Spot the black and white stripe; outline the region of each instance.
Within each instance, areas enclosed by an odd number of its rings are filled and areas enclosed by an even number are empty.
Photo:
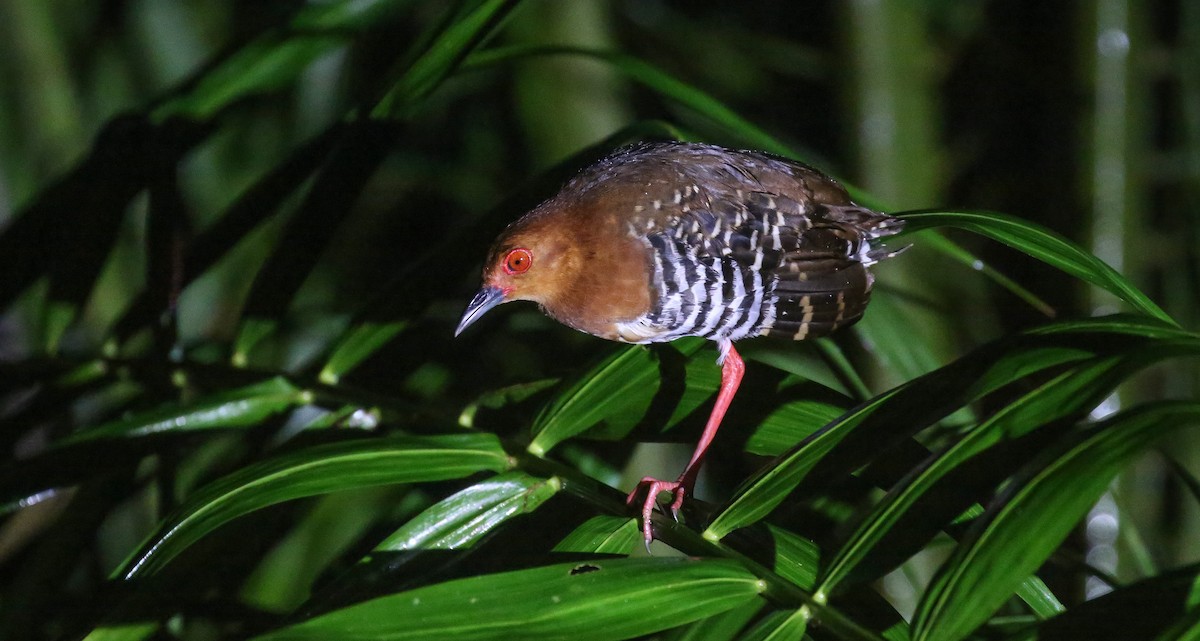
[[[703,145],[654,144],[623,151],[605,171],[643,171],[642,191],[627,222],[629,235],[645,244],[649,258],[650,286],[656,297],[650,309],[635,320],[616,323],[619,339],[637,343],[667,341],[683,336],[702,336],[725,345],[745,337],[768,334],[799,340],[824,335],[857,321],[865,311],[873,279],[866,267],[897,253],[882,246],[883,241],[900,230],[902,221],[854,204],[836,182],[803,165],[757,152],[733,152]],[[678,154],[678,163],[660,164],[663,152]]]
[[[623,340],[636,343],[669,341],[682,336],[699,336],[720,341],[733,341],[760,334],[771,326],[774,318],[775,297],[772,292],[774,278],[766,277],[762,271],[751,269],[726,256],[716,256],[699,252],[697,248],[667,234],[660,233],[647,236],[653,263],[653,283],[657,301],[650,311],[634,321],[618,324],[618,330]]]

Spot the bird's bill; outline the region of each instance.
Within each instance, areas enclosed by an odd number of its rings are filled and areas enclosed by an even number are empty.
[[[459,335],[470,325],[492,308],[504,302],[506,294],[502,289],[494,286],[483,286],[475,295],[467,307],[455,332],[455,336]]]

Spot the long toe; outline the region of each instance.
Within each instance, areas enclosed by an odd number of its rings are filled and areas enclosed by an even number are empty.
[[[679,519],[680,510],[684,502],[689,490],[683,483],[676,483],[677,487],[673,488],[673,500],[670,505],[670,509],[672,516],[677,523]]]
[[[652,523],[652,517],[653,511],[657,504],[657,496],[663,492],[671,492],[675,497],[671,505],[672,514],[677,517],[678,509],[686,490],[678,481],[665,481],[650,477],[644,477],[638,485],[627,497],[627,505],[635,504],[644,487],[646,492],[642,502],[641,510],[643,538],[648,551],[653,540]]]

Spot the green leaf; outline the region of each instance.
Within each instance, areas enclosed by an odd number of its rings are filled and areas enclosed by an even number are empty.
[[[476,427],[475,423],[476,417],[480,409],[500,409],[514,403],[519,403],[540,392],[550,388],[558,384],[559,379],[541,379],[507,386],[497,389],[489,390],[480,395],[476,400],[463,409],[459,417],[458,424],[465,428],[472,429]]]
[[[368,321],[354,326],[340,339],[319,375],[319,379],[323,384],[336,385],[342,376],[385,345],[394,337],[405,329],[408,325],[407,321],[389,322],[376,322]]]
[[[618,52],[564,46],[515,45],[493,48],[473,54],[464,66],[468,69],[476,69],[526,58],[556,55],[574,55],[588,57],[607,62],[633,80],[701,114],[746,141],[750,146],[777,154],[794,157],[794,151],[705,92],[676,78],[656,67],[634,56]]]
[[[514,471],[504,473],[473,485],[437,503],[409,521],[377,546],[375,551],[394,551],[424,549],[459,549],[470,547],[474,542],[514,516],[533,512],[561,489],[562,482],[554,477],[545,479]]]
[[[1162,402],[1144,405],[1109,418],[1082,434],[1076,441],[1037,458],[1029,468],[1029,472],[1015,479],[1001,498],[970,528],[953,554],[940,569],[920,603],[913,620],[913,638],[918,641],[946,641],[963,638],[988,619],[1012,594],[1014,589],[1054,551],[1132,457],[1171,430],[1200,421],[1200,402]]]
[[[1137,324],[1124,317],[1117,321],[1102,318],[1093,322],[1074,321],[1062,327],[1001,339],[978,349],[951,364],[887,392],[847,412],[811,436],[744,485],[725,509],[715,518],[703,535],[711,540],[719,540],[734,530],[753,523],[768,515],[818,465],[847,474],[887,449],[880,444],[894,443],[940,419],[968,403],[1037,372],[1099,354],[1132,353],[1144,349],[1146,334],[1159,331],[1159,321]]]
[[[317,59],[349,44],[354,31],[377,26],[393,14],[413,4],[413,0],[357,0],[353,2],[328,2],[311,4],[296,13],[287,29],[272,31],[253,40],[206,72],[189,92],[165,102],[155,110],[154,117],[161,121],[173,116],[204,120],[215,117],[220,110],[246,97],[279,90],[294,84],[303,72]]]
[[[311,394],[296,387],[283,377],[276,377],[259,383],[211,395],[184,407],[172,406],[142,413],[75,434],[64,440],[64,444],[107,438],[133,438],[168,432],[237,428],[257,425],[267,417],[310,401]]]
[[[713,521],[703,533],[704,538],[713,541],[718,541],[734,530],[761,520],[783,501],[786,497],[827,453],[852,430],[899,392],[901,387],[881,395],[847,413],[809,438],[801,445],[768,469],[754,478]]]
[[[1200,607],[1196,607],[1182,617],[1181,617],[1169,628],[1155,638],[1155,641],[1193,641],[1200,637]]]
[[[141,641],[148,638],[158,630],[160,626],[155,622],[149,623],[136,623],[98,627],[85,637],[82,641]]]
[[[1040,641],[1072,641],[1076,639],[1150,639],[1165,632],[1173,625],[1187,621],[1187,612],[1196,605],[1189,602],[1200,576],[1200,566],[1195,564],[1119,587],[1111,592],[1075,605],[1070,610],[1040,623],[1023,637]]]
[[[706,341],[699,339],[677,341],[653,351],[638,345],[622,349],[582,376],[543,411],[533,426],[534,437],[527,450],[537,456],[542,456],[562,441],[582,433],[604,421],[614,421],[631,428],[642,416],[658,390],[661,376],[659,366],[660,358],[672,358],[672,350],[690,358]],[[677,418],[696,406],[715,391],[715,387],[702,388],[693,379],[686,389],[694,392],[681,399],[674,409],[673,418]]]
[[[372,110],[372,118],[404,118],[410,116],[437,87],[456,70],[467,55],[482,43],[517,4],[519,0],[485,0],[476,7],[452,23],[409,68],[390,91]]]
[[[764,604],[761,600],[752,600],[738,607],[710,617],[696,621],[688,625],[675,630],[675,634],[667,635],[667,641],[727,641],[737,638],[737,633],[763,608]]]
[[[385,158],[394,151],[394,142],[399,130],[386,123],[371,122],[341,129],[327,159],[315,175],[302,203],[286,221],[272,251],[258,269],[244,304],[244,323],[237,341],[235,359],[245,361],[251,348],[265,336],[274,333],[279,320],[284,315],[328,248],[368,182]]]
[[[878,359],[881,368],[901,380],[910,380],[936,369],[944,360],[935,351],[934,347],[927,337],[934,333],[928,326],[938,327],[936,317],[926,304],[889,295],[886,291],[872,296],[869,311],[862,320],[855,325],[854,330],[862,335],[864,342]]]
[[[291,28],[298,31],[338,31],[361,30],[376,26],[391,15],[416,4],[414,0],[356,0],[352,2],[326,2],[307,4],[291,21]]]
[[[385,639],[389,641],[449,639],[464,641],[519,639],[570,639],[574,641],[618,640],[656,632],[737,608],[757,599],[765,586],[752,574],[735,561],[709,559],[601,559],[459,579],[370,600],[258,637],[256,641],[285,641],[339,639]]]
[[[934,227],[948,226],[964,229],[992,238],[1076,277],[1105,289],[1122,299],[1138,311],[1168,323],[1175,323],[1164,311],[1124,277],[1098,258],[1062,236],[1035,223],[997,212],[943,211],[904,212],[901,217],[906,221],[904,234]]]
[[[809,607],[805,606],[792,611],[778,611],[772,613],[758,622],[754,627],[740,638],[744,641],[791,641],[806,638],[807,625],[812,616]]]
[[[625,517],[598,515],[587,520],[556,544],[553,551],[562,552],[627,555],[643,539],[637,519]]]
[[[1026,579],[1016,591],[1017,596],[1023,600],[1038,617],[1045,619],[1058,615],[1064,612],[1066,608],[1041,579],[1035,576],[1031,576]]]
[[[746,442],[745,451],[754,454],[769,456],[777,456],[829,423],[845,412],[847,408],[841,407],[821,400],[802,399],[779,406],[759,424]]]
[[[1031,307],[1048,318],[1053,318],[1057,315],[1055,309],[1049,304],[1012,279],[992,267],[986,262],[949,239],[937,233],[932,232],[926,233],[921,233],[918,240],[914,240],[914,244],[918,243],[928,246],[970,268],[981,273],[985,277],[989,279],[1027,303]]]
[[[153,574],[183,550],[217,527],[237,517],[267,506],[295,499],[347,489],[398,483],[408,483],[452,479],[487,470],[498,472],[508,468],[509,459],[494,436],[483,434],[462,434],[444,436],[408,437],[362,440],[318,446],[284,454],[251,466],[222,478],[199,490],[174,512],[116,574],[126,580]]]
[[[280,90],[291,85],[307,67],[320,57],[347,43],[347,37],[330,34],[311,33],[301,36],[289,34],[265,36],[246,45],[203,76],[191,92],[164,103],[153,112],[155,119],[161,121],[171,117],[182,117],[202,121],[212,118],[220,111],[236,101],[252,95]]]
[[[923,531],[930,539],[942,525],[938,517],[952,517],[969,506],[974,489],[968,488],[960,496],[948,497],[944,493],[964,485],[956,475],[969,470],[971,458],[1002,441],[1013,441],[1036,429],[1049,425],[1063,417],[1085,412],[1101,400],[1123,376],[1112,376],[1122,363],[1118,357],[1106,357],[1069,369],[1017,400],[1006,405],[989,419],[972,428],[951,446],[931,458],[917,474],[910,475],[898,486],[891,489],[866,517],[825,568],[819,593],[832,594],[843,580],[859,581],[877,578],[904,559],[918,543],[924,544],[926,536],[899,546],[887,540],[893,531],[911,540],[915,531]],[[989,476],[1001,476],[1004,472],[989,461],[985,463]],[[956,479],[950,483],[954,488],[944,489],[946,479]],[[937,504],[930,506],[921,506],[922,499]]]
[[[811,591],[815,584],[820,563],[820,550],[813,542],[799,535],[774,525],[768,524],[767,529],[772,539],[772,548],[775,554],[773,569],[775,573],[807,591]]]

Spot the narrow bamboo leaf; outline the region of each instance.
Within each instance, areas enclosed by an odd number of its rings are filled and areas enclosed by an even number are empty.
[[[1200,607],[1195,607],[1168,629],[1154,639],[1154,641],[1193,641],[1200,638]]]
[[[604,515],[597,515],[587,520],[560,541],[554,548],[554,552],[565,552],[627,555],[641,540],[641,534],[637,520],[632,518]]]
[[[1063,540],[1133,455],[1174,429],[1200,421],[1200,402],[1162,402],[1144,405],[1112,417],[1082,434],[1074,443],[1043,455],[1030,464],[1029,472],[1015,479],[1007,490],[968,531],[953,554],[940,569],[920,603],[913,620],[913,636],[918,641],[946,641],[966,637],[1007,600],[1025,577],[1034,572]]]
[[[384,158],[394,150],[393,144],[399,133],[398,129],[386,123],[370,123],[343,129],[324,164],[317,173],[300,207],[287,222],[273,251],[254,277],[252,288],[246,300],[244,313],[247,318],[272,321],[281,317],[323,254],[341,223],[351,212],[365,185]],[[260,335],[264,330],[257,323],[249,323],[242,331]]]
[[[1099,259],[1064,237],[1035,223],[997,212],[941,211],[903,212],[906,223],[905,234],[932,227],[950,226],[964,229],[992,238],[1074,276],[1111,292],[1140,312],[1174,325],[1174,320],[1123,276]]]
[[[815,465],[844,437],[868,416],[876,411],[903,388],[897,388],[879,396],[851,411],[813,435],[799,447],[753,479],[713,521],[702,534],[707,540],[718,541],[734,530],[756,522],[771,512],[796,486]]]
[[[220,525],[257,509],[290,500],[348,489],[388,484],[433,481],[457,478],[485,470],[500,472],[508,467],[509,459],[494,436],[483,434],[458,434],[445,436],[370,439],[324,445],[287,453],[240,470],[201,488],[172,514],[115,575],[129,579],[153,574],[183,550]]]
[[[98,627],[85,637],[82,641],[141,641],[148,638],[158,630],[160,626],[155,622],[149,623],[136,623]]]
[[[311,394],[296,387],[285,378],[277,377],[256,384],[211,395],[184,407],[172,406],[139,414],[72,435],[64,443],[75,443],[104,438],[133,438],[168,432],[250,427],[258,424],[268,417],[309,401]]]
[[[1142,349],[1144,336],[1133,324],[1111,322],[1101,319],[1094,324],[1074,321],[1061,330],[1006,338],[986,345],[948,365],[870,400],[830,423],[750,480],[708,527],[704,537],[718,540],[737,528],[746,526],[766,516],[820,463],[823,468],[849,473],[900,440],[979,398],[1030,374],[1101,353],[1127,353]],[[1049,340],[1042,334],[1052,334],[1055,338]],[[1120,329],[1136,331],[1124,334]],[[1129,340],[1113,340],[1124,336]]]
[[[1078,639],[1151,639],[1158,635],[1169,635],[1171,627],[1178,624],[1186,625],[1189,611],[1195,611],[1194,599],[1197,582],[1200,578],[1200,565],[1190,565],[1163,574],[1120,587],[1109,593],[1073,606],[1072,608],[1031,628],[1023,638],[1034,639],[1038,641],[1072,641]]]
[[[903,620],[894,624],[890,627],[882,632],[880,636],[887,641],[910,641],[911,637],[909,626]]]
[[[353,2],[333,2],[308,4],[292,18],[290,25],[292,29],[298,31],[338,31],[359,30],[375,26],[392,15],[415,4],[415,0],[357,0]]]
[[[807,624],[812,617],[809,607],[805,606],[796,610],[773,612],[759,622],[740,639],[743,641],[792,641],[806,638]]]
[[[855,330],[862,335],[863,341],[880,361],[884,369],[900,380],[910,380],[934,370],[945,361],[935,350],[928,337],[937,333],[928,329],[931,324],[937,328],[939,323],[933,311],[918,302],[902,300],[883,291],[883,295],[873,295],[870,308],[864,318],[856,324]]]
[[[629,427],[636,423],[648,407],[659,387],[660,377],[660,358],[670,358],[669,350],[676,350],[687,358],[695,354],[706,341],[698,339],[677,341],[655,352],[638,346],[622,349],[585,374],[545,409],[533,426],[534,438],[527,449],[539,457],[564,440],[584,432],[603,421],[617,420]],[[697,405],[700,401],[693,395],[692,399]],[[680,414],[677,406],[674,413]]]
[[[390,340],[405,329],[408,325],[407,321],[387,322],[377,322],[367,321],[353,327],[340,339],[319,375],[321,382],[332,385],[337,383],[343,375],[387,344]]]
[[[864,581],[878,578],[913,553],[946,524],[943,519],[952,517],[971,505],[976,488],[968,487],[956,475],[969,470],[968,463],[971,458],[1003,440],[1014,440],[1037,428],[1050,424],[1064,417],[1084,413],[1101,400],[1122,377],[1109,376],[1123,363],[1118,357],[1107,357],[1070,369],[1002,408],[987,420],[974,427],[948,448],[932,457],[918,473],[911,475],[894,488],[875,506],[826,567],[818,593],[832,594],[842,581]],[[989,461],[987,475],[997,481],[1008,473]],[[898,532],[906,539],[902,545],[888,541],[888,534]],[[956,496],[947,496],[956,489],[961,490]],[[914,538],[914,530],[923,534]],[[947,478],[957,479],[945,484]]]
[[[507,639],[570,639],[574,641],[618,640],[656,632],[734,609],[756,600],[765,586],[740,564],[722,559],[600,559],[591,561],[479,576],[441,583],[360,603],[256,638],[260,641],[285,641],[339,639],[387,639],[391,641],[438,639],[474,640]]]
[[[260,342],[274,332],[277,325],[276,319],[261,317],[244,318],[234,341],[230,362],[237,367],[247,367],[250,363],[249,355]]]
[[[1200,334],[1180,328],[1176,325],[1154,317],[1131,314],[1114,314],[1106,316],[1065,320],[1028,330],[1026,334],[1047,336],[1079,333],[1098,334],[1112,334],[1153,339],[1168,339],[1181,340],[1194,339]]]
[[[1009,277],[992,267],[988,263],[951,240],[937,233],[932,232],[920,234],[920,239],[913,242],[931,247],[978,272],[1013,294],[1047,317],[1052,319],[1057,315],[1053,307]]]
[[[789,611],[779,610],[759,619],[744,635],[740,636],[740,641],[765,641],[806,640],[810,637],[803,635],[809,626],[809,616],[808,606],[801,609]]]
[[[1066,608],[1043,581],[1034,575],[1024,580],[1016,592],[1017,596],[1028,605],[1035,615],[1041,618],[1046,619],[1065,612]]]
[[[482,42],[503,20],[517,4],[519,0],[485,0],[461,18],[452,22],[447,30],[438,36],[425,53],[413,63],[392,89],[372,110],[372,118],[405,118],[448,77],[456,70],[464,58]]]
[[[425,549],[459,549],[466,548],[504,522],[517,515],[533,512],[562,488],[558,478],[545,479],[514,471],[504,473],[473,485],[437,503],[416,516],[378,545],[375,551],[395,551]]]
[[[265,221],[276,215],[289,197],[301,191],[303,185],[326,157],[334,143],[342,138],[343,128],[364,126],[358,123],[347,123],[333,126],[299,145],[282,161],[260,178],[231,204],[220,218],[201,231],[188,243],[180,286],[186,286],[205,273],[237,247]],[[117,339],[123,341],[157,319],[161,313],[161,305],[144,291],[137,296],[127,312],[116,324],[112,332]]]
[[[837,418],[848,409],[823,401],[806,399],[787,403],[777,408],[756,428],[747,441],[744,451],[755,454],[769,456],[777,456]]]
[[[775,560],[773,567],[775,573],[807,591],[811,591],[816,582],[820,559],[820,551],[813,542],[785,529],[768,524],[767,528],[772,538]]]
[[[40,342],[45,353],[50,354],[57,354],[63,336],[74,321],[79,312],[79,307],[76,303],[56,300],[48,300],[44,306],[41,323],[39,327],[41,333]]]
[[[575,55],[593,58],[607,62],[633,80],[697,112],[742,138],[750,145],[759,149],[782,155],[795,157],[794,151],[708,94],[633,56],[624,53],[563,46],[540,46],[516,45],[504,47],[495,47],[472,55],[465,66],[469,69],[504,63],[523,58],[553,55]]]
[[[678,629],[667,635],[664,641],[727,641],[737,638],[737,634],[763,607],[763,601],[755,599],[740,606],[716,615],[699,620]]]
[[[160,121],[172,117],[183,117],[202,121],[214,117],[220,110],[245,97],[283,89],[295,82],[301,73],[318,58],[346,44],[348,40],[344,35],[310,33],[303,35],[288,34],[264,36],[245,46],[206,74],[191,92],[162,104],[153,114]]]
[[[519,403],[540,392],[558,384],[559,379],[543,379],[508,386],[498,389],[487,391],[466,407],[461,413],[458,421],[460,426],[470,429],[475,427],[475,418],[480,409],[500,409],[514,403]]]
[[[237,101],[249,96],[280,90],[293,84],[314,61],[348,44],[354,31],[377,25],[391,15],[412,4],[412,0],[358,0],[360,1],[310,4],[295,14],[288,28],[267,33],[250,42],[206,72],[191,91],[165,102],[155,110],[154,115],[159,121],[174,116],[205,120]]]

